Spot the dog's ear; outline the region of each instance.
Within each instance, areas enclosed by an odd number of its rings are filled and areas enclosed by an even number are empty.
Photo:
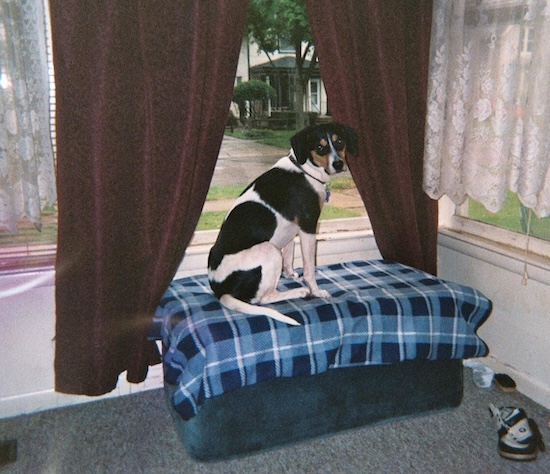
[[[297,160],[300,164],[304,164],[310,156],[310,139],[311,133],[315,128],[315,126],[309,126],[296,133],[290,140],[292,149]]]
[[[358,154],[358,138],[355,132],[352,128],[340,123],[336,124],[342,129],[343,135],[346,142],[346,150],[350,153],[355,156]]]

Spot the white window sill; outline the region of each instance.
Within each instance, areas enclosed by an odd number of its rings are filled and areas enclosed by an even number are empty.
[[[333,219],[320,221],[318,228],[318,240],[329,234],[335,234],[351,232],[372,232],[370,221],[367,217],[359,217],[357,218]],[[199,231],[195,233],[190,243],[189,248],[205,245],[213,245],[220,230],[209,230],[207,231]]]
[[[527,268],[528,278],[550,286],[550,257],[531,252],[527,253],[518,247],[498,242],[485,236],[478,235],[461,230],[439,227],[439,245],[446,248],[505,269],[518,275],[522,278]],[[485,225],[485,227],[494,228]]]
[[[373,233],[370,227],[370,221],[366,218],[352,218],[350,219],[340,219],[321,221],[317,237],[317,264],[319,265],[356,259],[381,258],[375,242]],[[206,272],[208,254],[218,235],[218,230],[196,232],[175,277],[180,278],[190,275]],[[295,251],[295,268],[302,267],[300,249],[298,244]],[[296,242],[300,242],[297,237]]]

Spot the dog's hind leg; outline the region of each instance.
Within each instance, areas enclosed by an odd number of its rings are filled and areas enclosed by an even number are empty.
[[[274,302],[284,301],[292,299],[304,298],[310,295],[310,289],[305,287],[297,288],[285,291],[279,291],[275,289],[269,291],[264,294],[260,302],[261,304],[276,303]]]
[[[255,250],[259,251],[258,258],[261,254],[261,263],[262,279],[256,297],[251,303],[266,304],[290,299],[303,298],[310,294],[310,289],[306,287],[302,287],[284,291],[277,290],[277,286],[281,275],[281,271],[283,264],[283,254],[276,246],[266,242],[259,244]]]

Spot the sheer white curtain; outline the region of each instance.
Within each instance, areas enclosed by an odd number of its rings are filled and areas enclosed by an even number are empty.
[[[39,230],[41,225],[40,212],[44,205],[55,203],[55,176],[49,124],[49,93],[46,48],[46,27],[43,0],[0,0],[0,227],[13,232],[17,231],[17,221],[23,217],[28,218]]]
[[[461,204],[469,196],[483,204],[491,212],[499,211],[505,201],[507,189],[516,192],[522,203],[540,217],[549,216],[550,209],[550,0],[434,0],[427,121],[425,145],[424,189],[430,197],[437,199],[446,193],[456,204]]]

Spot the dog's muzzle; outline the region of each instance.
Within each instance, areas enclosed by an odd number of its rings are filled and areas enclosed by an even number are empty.
[[[340,172],[344,171],[344,161],[339,159],[340,160],[335,160],[332,164],[333,167],[336,173],[340,173]]]

